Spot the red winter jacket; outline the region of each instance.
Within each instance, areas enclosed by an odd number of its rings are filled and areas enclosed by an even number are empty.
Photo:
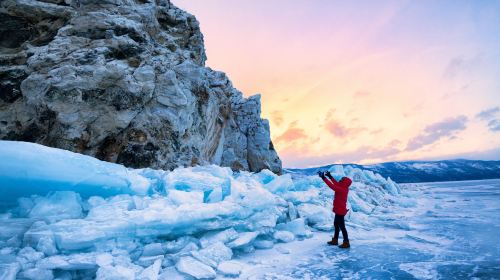
[[[322,177],[323,181],[335,192],[333,203],[333,213],[340,215],[346,215],[348,210],[346,207],[347,199],[348,197],[349,187],[353,181],[349,178],[344,176],[338,183],[334,178],[331,178],[332,182],[325,177]]]

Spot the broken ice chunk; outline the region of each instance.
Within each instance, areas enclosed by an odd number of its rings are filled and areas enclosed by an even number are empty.
[[[37,262],[36,267],[43,269],[50,269],[73,270],[78,270],[93,269],[97,268],[96,259],[96,253],[79,253],[81,254],[63,255],[57,255],[42,259]]]
[[[171,266],[166,268],[161,271],[159,276],[158,279],[159,280],[190,280],[193,278],[192,277],[185,274],[181,274],[181,273],[177,271],[175,267]]]
[[[205,200],[204,198],[204,202],[209,203],[214,203],[219,202],[223,200],[223,192],[221,187],[214,187],[212,190],[208,191],[208,195],[207,196]]]
[[[33,220],[29,219],[7,219],[2,218],[1,220],[0,218],[0,241],[6,241],[10,239],[15,236],[22,236],[30,227],[33,223]]]
[[[290,220],[293,220],[297,218],[298,217],[298,213],[293,203],[292,202],[288,202],[288,216]]]
[[[44,257],[44,254],[40,252],[35,251],[33,248],[29,247],[24,247],[26,248],[21,249],[18,254],[16,259],[23,269],[32,268],[34,263]]]
[[[192,204],[203,203],[203,199],[204,195],[203,192],[197,191],[188,192],[179,190],[178,190],[173,189],[168,191],[168,197],[173,203],[177,205],[188,204]]]
[[[308,225],[321,230],[328,226],[331,228],[333,225],[333,214],[331,210],[327,208],[313,204],[305,203],[297,206],[300,216],[306,218]]]
[[[196,244],[197,240],[195,238],[188,236],[184,236],[177,239],[178,240],[169,241],[163,244],[162,245],[162,246],[167,254],[176,253],[182,250],[187,246],[189,245],[192,250],[196,250],[199,248]]]
[[[295,238],[294,234],[292,232],[286,231],[276,231],[273,236],[276,240],[280,242],[287,243],[293,241]]]
[[[35,204],[29,213],[29,217],[32,218],[44,219],[51,222],[57,221],[65,219],[71,219],[78,218],[82,217],[82,213],[81,200],[80,195],[74,192],[70,191],[61,191],[50,194],[46,197],[40,197],[35,200]]]
[[[19,264],[17,263],[0,263],[0,279],[5,280],[15,280],[16,278],[16,276],[20,269],[21,268]]]
[[[163,248],[161,243],[151,243],[144,246],[142,256],[151,256],[164,255],[165,253],[165,249]]]
[[[206,264],[214,268],[222,261],[226,261],[231,259],[233,254],[232,255],[232,250],[225,246],[222,242],[218,242],[198,251],[194,251],[191,253],[193,257]]]
[[[288,248],[282,247],[276,247],[276,251],[277,251],[283,254],[290,254],[291,252]]]
[[[235,228],[230,228],[223,231],[220,231],[210,232],[206,234],[201,238],[200,239],[200,243],[202,247],[203,248],[204,248],[211,244],[218,242],[227,243],[234,240],[238,237],[238,233],[233,229]]]
[[[156,256],[143,256],[138,259],[135,263],[143,267],[148,267],[152,265],[158,260],[160,260],[160,263],[164,258],[164,256],[162,255],[158,255]]]
[[[278,177],[276,174],[271,171],[267,169],[265,169],[256,174],[252,174],[254,178],[255,176],[259,182],[263,184],[267,184],[271,182],[273,180]]]
[[[158,275],[161,267],[161,259],[157,259],[152,265],[143,270],[137,278],[139,280],[156,280],[158,279]]]
[[[238,238],[235,240],[227,244],[228,247],[231,248],[241,248],[251,244],[254,241],[258,234],[257,232],[242,232],[244,233],[240,233]]]
[[[135,270],[131,268],[124,266],[118,265],[116,266],[107,266],[101,267],[97,270],[96,277],[97,280],[114,280],[118,279],[123,280],[135,280]]]
[[[54,275],[52,270],[36,268],[32,268],[26,270],[19,273],[18,278],[22,279],[39,280],[50,280],[54,279]]]
[[[216,278],[216,273],[213,268],[189,256],[180,258],[176,265],[177,270],[181,272],[189,275],[197,279]]]
[[[43,253],[47,256],[51,256],[57,254],[58,252],[57,248],[56,247],[55,242],[53,237],[49,235],[45,235],[47,236],[42,236],[38,241],[36,248],[36,250]]]
[[[255,240],[253,244],[256,249],[268,249],[273,248],[274,244],[275,243],[271,240],[262,240],[258,239],[260,240]]]
[[[243,268],[242,264],[236,261],[226,261],[220,263],[217,268],[218,272],[225,276],[230,277],[238,277],[241,273]]]
[[[299,218],[292,221],[286,223],[278,224],[276,227],[277,230],[283,230],[291,232],[296,236],[301,237],[309,237],[312,235],[311,231],[307,229],[304,218]]]
[[[286,174],[276,178],[270,182],[263,186],[265,187],[265,188],[273,193],[281,193],[286,191],[290,188],[293,187],[293,182],[290,174]]]

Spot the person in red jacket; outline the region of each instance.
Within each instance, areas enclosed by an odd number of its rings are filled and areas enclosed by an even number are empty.
[[[343,248],[349,248],[350,246],[344,218],[348,211],[346,207],[347,200],[348,196],[349,188],[352,182],[350,178],[346,177],[342,177],[340,181],[337,182],[333,177],[329,171],[323,172],[319,171],[318,174],[321,178],[335,193],[333,203],[333,212],[335,213],[334,224],[335,232],[333,237],[331,241],[327,242],[330,245],[338,245],[338,239],[340,231],[342,231],[343,239],[343,243],[338,247]]]

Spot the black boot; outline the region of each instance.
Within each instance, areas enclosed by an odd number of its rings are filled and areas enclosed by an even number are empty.
[[[332,240],[327,242],[328,245],[338,245],[338,236],[337,238],[333,237]]]
[[[338,247],[341,248],[345,249],[350,248],[350,244],[348,240],[346,242],[344,239],[343,243]]]

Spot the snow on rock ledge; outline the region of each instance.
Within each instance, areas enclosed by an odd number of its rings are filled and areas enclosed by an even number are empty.
[[[0,213],[0,275],[18,275],[23,277],[38,273],[58,277],[113,279],[117,277],[125,279],[155,279],[160,275],[173,275],[200,278],[212,278],[218,275],[237,275],[241,268],[230,261],[239,255],[258,249],[272,248],[274,244],[281,242],[298,242],[313,235],[316,230],[332,230],[333,222],[331,203],[334,193],[316,176],[292,177],[288,175],[278,176],[267,170],[258,173],[234,172],[229,168],[212,165],[181,168],[171,171],[147,169],[132,169],[79,154],[31,143],[0,141],[0,173],[0,190],[3,209]],[[332,170],[335,176],[347,175],[356,179],[350,191],[348,223],[363,225],[374,208],[399,200],[399,186],[371,172],[348,168]],[[14,200],[12,206],[6,203]]]
[[[230,167],[234,170],[258,171],[266,169],[281,174],[281,162],[271,142],[268,121],[261,119],[261,103],[258,95],[245,99],[224,74],[204,66],[206,59],[202,33],[195,17],[176,7],[168,0],[149,1],[137,0],[64,0],[27,1],[23,0],[1,0],[0,5],[0,34],[10,34],[0,39],[0,139],[33,142],[90,155],[109,162],[116,162],[129,167],[169,169],[200,164],[216,164]]]

